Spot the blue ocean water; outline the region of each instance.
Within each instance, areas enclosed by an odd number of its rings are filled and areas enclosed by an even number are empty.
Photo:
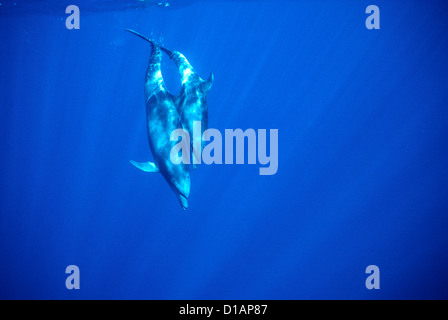
[[[448,137],[448,25],[445,1],[288,1],[168,1],[169,6],[139,1],[0,1],[0,143],[0,299],[448,299]],[[147,43],[124,31],[130,27],[185,55],[204,79],[213,71],[216,79],[208,98],[210,127],[220,129],[279,129],[279,168],[274,176],[259,176],[259,165],[202,165],[193,172],[188,211],[183,212],[176,198],[160,174],[144,174],[128,162],[152,160],[146,133],[143,81],[151,47]],[[179,92],[180,82],[174,65],[165,55],[163,73],[171,92]],[[365,26],[367,5],[376,4],[381,10],[381,30],[368,30]],[[80,30],[67,30],[65,7],[71,3],[80,6]],[[381,271],[381,289],[366,290],[366,266],[377,265]],[[66,290],[66,266],[77,265],[81,271],[80,290]]]

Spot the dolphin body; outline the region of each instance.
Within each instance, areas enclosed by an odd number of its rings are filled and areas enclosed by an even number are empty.
[[[188,208],[188,198],[190,191],[190,180],[189,165],[182,163],[176,165],[171,162],[170,155],[171,150],[177,143],[177,141],[170,141],[171,132],[176,129],[182,128],[181,117],[175,102],[177,100],[167,89],[163,80],[161,69],[162,52],[160,47],[156,45],[153,41],[139,34],[132,30],[126,30],[148,41],[151,45],[152,49],[145,78],[145,95],[148,135],[150,148],[154,158],[154,162],[139,163],[131,160],[132,164],[143,171],[148,172],[160,172],[176,195],[184,211]]]
[[[182,85],[180,93],[176,100],[177,107],[181,118],[184,129],[187,130],[190,136],[192,155],[196,160],[193,159],[193,169],[200,162],[202,151],[205,145],[205,141],[202,138],[204,132],[208,127],[208,115],[207,96],[212,86],[214,79],[213,73],[211,73],[207,81],[204,81],[195,71],[184,55],[176,51],[172,52],[163,48],[163,49],[175,63],[182,78]],[[194,122],[201,122],[200,135],[194,134]]]

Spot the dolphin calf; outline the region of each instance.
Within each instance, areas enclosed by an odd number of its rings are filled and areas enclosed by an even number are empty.
[[[170,153],[172,149],[177,143],[177,141],[170,141],[170,136],[173,131],[177,129],[183,128],[180,114],[176,105],[174,96],[170,94],[165,85],[161,71],[161,66],[162,52],[160,47],[151,40],[132,30],[128,29],[127,31],[135,34],[150,43],[152,48],[148,66],[145,78],[145,95],[148,136],[150,148],[154,158],[154,163],[150,162],[142,163],[131,161],[134,166],[146,172],[160,172],[176,195],[184,211],[188,206],[188,198],[190,191],[190,181],[189,166],[183,163],[177,164],[172,163],[170,157]]]

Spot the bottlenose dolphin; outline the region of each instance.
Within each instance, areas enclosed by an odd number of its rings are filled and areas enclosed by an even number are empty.
[[[170,135],[174,130],[182,128],[181,118],[173,96],[168,91],[163,80],[161,69],[161,63],[162,55],[161,48],[151,40],[143,36],[132,30],[128,29],[127,31],[135,34],[150,43],[152,47],[151,53],[145,79],[145,93],[147,124],[149,143],[151,151],[154,157],[154,162],[140,163],[133,161],[130,162],[138,168],[146,172],[160,172],[175,193],[183,209],[186,210],[188,206],[188,198],[190,191],[190,180],[189,165],[182,163],[176,165],[171,162],[170,155],[171,150],[177,143],[177,141],[170,141]]]
[[[190,136],[192,155],[197,160],[192,162],[194,169],[201,158],[202,151],[205,145],[205,141],[201,138],[205,130],[208,129],[208,115],[207,96],[212,86],[214,79],[213,73],[211,73],[207,81],[204,81],[195,71],[184,55],[176,51],[172,51],[162,48],[175,63],[182,78],[182,85],[180,93],[176,100],[176,104],[185,130],[187,130]],[[200,135],[194,133],[194,122],[201,122]]]
[[[192,162],[194,169],[198,163],[205,145],[205,141],[201,139],[203,134],[208,128],[208,115],[207,96],[214,82],[214,76],[212,72],[207,81],[203,80],[194,70],[192,66],[183,54],[179,52],[169,50],[161,46],[157,46],[171,58],[176,65],[181,76],[182,85],[180,93],[175,99],[175,103],[182,122],[183,128],[190,134],[191,154],[197,160]],[[201,128],[200,135],[194,135],[194,123],[201,122]],[[152,41],[132,30],[127,30],[148,41]]]

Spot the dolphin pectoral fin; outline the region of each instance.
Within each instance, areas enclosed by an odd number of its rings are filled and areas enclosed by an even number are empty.
[[[151,162],[141,163],[130,160],[131,164],[135,166],[137,168],[145,172],[159,172],[159,170],[155,164]]]

